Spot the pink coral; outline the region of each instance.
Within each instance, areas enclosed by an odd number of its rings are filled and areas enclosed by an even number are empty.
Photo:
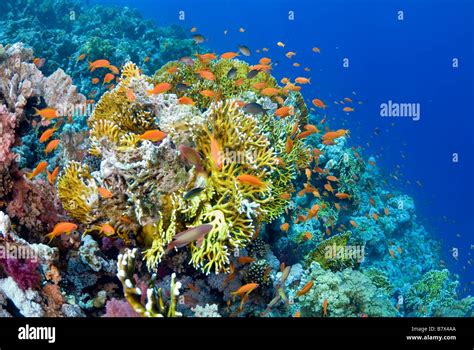
[[[128,302],[127,300],[119,300],[114,298],[108,301],[107,300],[106,308],[106,312],[104,316],[105,317],[140,317],[140,314],[139,314],[133,310],[131,306]]]
[[[1,258],[0,261],[0,265],[2,265],[6,273],[13,278],[13,279],[22,290],[33,289],[39,288],[41,280],[41,277],[38,271],[39,263],[34,261],[30,259],[22,260],[24,259],[17,259],[9,258],[5,259]]]
[[[53,228],[56,223],[60,220],[60,210],[56,198],[55,189],[44,180],[40,179],[34,181],[34,182],[23,179],[19,179],[15,184],[13,191],[13,199],[8,203],[7,212],[10,218],[16,218],[20,224],[32,231],[46,233]]]
[[[5,105],[0,105],[0,169],[2,169],[10,166],[11,163],[16,160],[16,155],[11,151],[11,147],[14,145],[15,141],[16,115],[12,113],[10,113]]]

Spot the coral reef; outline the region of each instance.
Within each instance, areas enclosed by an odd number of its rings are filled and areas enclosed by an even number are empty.
[[[0,2],[0,42],[22,42],[0,47],[0,316],[97,317],[229,317],[288,316],[327,317],[472,316],[473,297],[460,297],[458,278],[440,265],[439,243],[433,240],[417,218],[414,198],[388,187],[374,158],[361,155],[362,149],[350,146],[350,130],[332,128],[318,109],[308,109],[296,83],[273,78],[269,59],[252,66],[240,58],[218,58],[215,53],[206,53],[178,27],[159,28],[133,10],[98,6],[89,7],[77,0],[7,1]]]

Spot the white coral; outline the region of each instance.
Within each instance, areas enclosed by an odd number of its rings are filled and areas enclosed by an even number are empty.
[[[3,293],[6,298],[10,299],[19,310],[22,315],[26,317],[41,317],[45,314],[39,302],[40,298],[38,292],[34,291],[31,289],[24,291],[16,284],[12,277],[9,277],[4,279],[0,279],[0,292]]]

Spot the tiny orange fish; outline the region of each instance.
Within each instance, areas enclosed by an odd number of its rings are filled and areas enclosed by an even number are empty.
[[[115,79],[115,77],[112,73],[108,73],[104,76],[103,83],[102,85],[110,83],[111,81]]]
[[[46,169],[48,181],[51,185],[53,185],[57,177],[59,171],[59,167],[56,167],[51,174],[47,169]]]
[[[110,61],[104,59],[100,59],[93,62],[89,63],[89,68],[91,72],[92,72],[99,68],[104,68],[110,66]]]
[[[259,177],[247,174],[242,174],[238,176],[237,175],[237,180],[241,183],[245,185],[247,185],[255,187],[265,187],[266,185]]]
[[[155,85],[155,87],[151,90],[147,90],[147,94],[149,95],[158,94],[164,93],[171,89],[171,85],[170,84],[165,82],[166,83],[162,83]]]
[[[232,59],[238,56],[239,56],[239,54],[234,52],[227,52],[221,55],[222,60],[223,59]]]
[[[304,295],[309,292],[309,291],[312,287],[314,284],[314,282],[313,281],[309,281],[302,289],[296,292],[296,296],[299,296],[297,297]]]
[[[261,94],[267,96],[273,96],[278,94],[279,93],[279,89],[269,87],[262,90],[261,89]]]
[[[77,229],[78,226],[76,224],[68,222],[61,222],[57,224],[56,224],[52,232],[49,233],[45,236],[50,239],[50,242],[56,237],[64,233],[69,233]]]
[[[337,177],[330,175],[325,178],[329,181],[335,182],[338,182],[339,180]]]
[[[326,107],[326,106],[322,100],[318,99],[313,99],[312,102],[314,106],[320,108],[325,109]]]
[[[98,187],[98,191],[101,197],[105,199],[108,199],[112,197],[114,195],[110,191],[102,187]]]
[[[350,220],[350,224],[355,228],[358,228],[358,225],[354,220]]]
[[[327,314],[328,300],[326,297],[323,302],[323,307],[322,305],[323,312],[323,316],[327,316]]]
[[[301,84],[310,84],[310,79],[308,78],[301,77],[297,77],[295,80],[296,83]]]
[[[39,110],[35,108],[34,109],[35,113],[34,116],[40,116],[44,119],[49,120],[54,119],[59,117],[56,110],[52,108],[47,108]]]
[[[285,232],[287,232],[289,229],[289,224],[287,223],[282,223],[284,224],[280,225],[280,229]]]
[[[223,165],[223,160],[221,156],[221,149],[219,144],[216,139],[212,136],[210,136],[210,140],[211,156],[212,159],[215,167],[219,170],[221,170]]]
[[[287,137],[285,148],[286,153],[290,153],[292,151],[293,147],[293,142],[290,137]]]
[[[77,61],[82,61],[86,56],[86,54],[82,54],[78,56]]]
[[[389,214],[389,209],[388,208],[384,208],[384,213],[387,217]]]
[[[100,226],[100,233],[102,233],[108,236],[111,236],[115,234],[115,230],[111,225],[107,224],[104,224]]]
[[[344,107],[343,110],[345,112],[353,112],[354,110],[354,108],[348,107]]]
[[[91,84],[95,84],[94,85],[99,83],[100,79],[99,81],[99,78],[92,78],[91,82],[93,83]]]
[[[110,65],[106,67],[114,74],[117,75],[121,72],[119,70],[116,66]]]
[[[43,132],[39,139],[39,142],[42,143],[46,142],[54,133],[57,129],[55,128],[51,128]]]
[[[144,140],[148,140],[153,142],[157,142],[161,141],[167,137],[167,134],[159,130],[151,130],[147,131],[138,137],[139,139]]]
[[[45,148],[44,153],[48,154],[49,153],[55,150],[58,146],[61,140],[57,139],[49,142]]]
[[[236,86],[238,87],[242,85],[245,79],[246,78],[238,78],[240,79],[236,80],[235,85]]]
[[[194,105],[195,103],[192,99],[186,96],[182,96],[182,97],[178,99],[178,102],[181,104],[190,105]]]
[[[239,264],[247,264],[251,263],[255,261],[255,258],[250,257],[246,256],[242,256],[244,257],[238,257],[237,261],[238,261]]]
[[[209,71],[203,70],[197,72],[202,78],[207,80],[214,81],[215,79],[215,77],[213,73]]]
[[[49,164],[45,161],[43,161],[39,163],[33,171],[27,176],[30,180],[35,177],[42,173],[46,168],[48,165]]]
[[[275,111],[275,115],[281,117],[279,118],[283,118],[286,117],[290,115],[292,110],[289,106],[284,106],[279,108]]]
[[[372,217],[376,222],[378,220],[378,216],[375,212],[373,214],[372,212]]]

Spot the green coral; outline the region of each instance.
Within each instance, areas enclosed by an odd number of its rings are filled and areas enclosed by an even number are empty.
[[[393,291],[393,287],[386,273],[376,268],[371,268],[364,271],[364,274],[369,277],[373,284],[378,288],[385,291],[388,296],[392,295]]]
[[[354,247],[349,247],[349,239],[351,235],[350,231],[333,236],[324,240],[317,245],[314,250],[307,255],[305,259],[307,264],[311,265],[312,262],[316,262],[324,269],[328,269],[334,271],[338,271],[348,267],[356,266],[359,262],[357,256],[357,252],[353,251]]]
[[[323,316],[323,305],[325,300],[327,300],[327,317],[360,317],[363,313],[370,317],[396,317],[397,311],[390,301],[385,291],[379,288],[365,275],[359,271],[348,268],[341,271],[335,272],[323,269],[318,263],[313,262],[310,267],[309,280],[316,281],[308,293],[298,298],[298,301],[302,316]],[[299,285],[294,292],[301,289],[304,285]]]
[[[474,297],[468,297],[459,300],[456,291],[460,282],[451,280],[448,270],[433,270],[428,272],[417,282],[412,285],[408,291],[405,298],[405,304],[409,313],[419,316],[452,317],[460,317],[472,313],[472,308],[474,304]]]

